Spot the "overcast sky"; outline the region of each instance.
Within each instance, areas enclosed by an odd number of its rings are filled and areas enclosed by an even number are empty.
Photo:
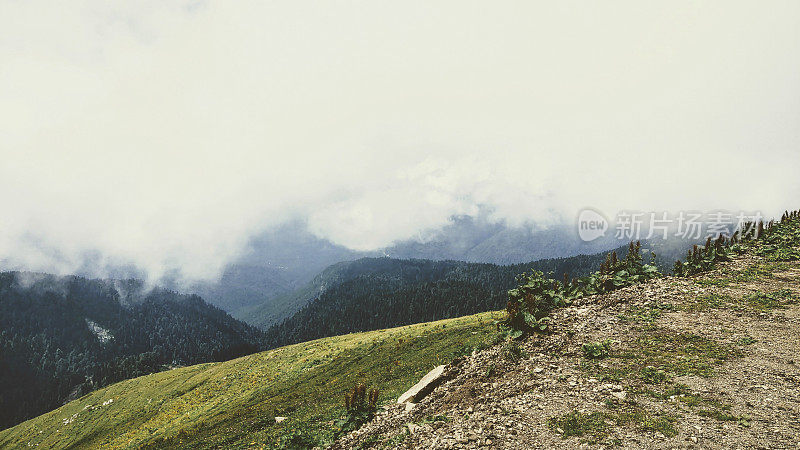
[[[176,267],[191,278],[212,277],[242,250],[249,237],[293,217],[307,218],[314,233],[355,249],[373,249],[444,224],[453,214],[474,214],[483,205],[513,225],[572,221],[579,207],[592,206],[613,215],[616,210],[757,209],[771,214],[800,204],[800,2],[705,1],[626,2],[308,1],[141,2],[0,0],[0,258],[6,266],[69,273],[89,251],[115,264],[132,263],[157,276]]]

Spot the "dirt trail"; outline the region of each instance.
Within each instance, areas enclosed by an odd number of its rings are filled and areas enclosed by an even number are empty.
[[[586,298],[553,314],[554,333],[533,337],[519,344],[502,344],[457,361],[448,368],[451,378],[410,411],[399,405],[389,406],[372,422],[339,440],[332,448],[481,448],[720,448],[800,448],[800,264],[768,262],[753,256],[742,256],[700,277],[688,279],[664,278],[604,295]],[[608,357],[592,359],[585,355],[581,345],[610,341]]]

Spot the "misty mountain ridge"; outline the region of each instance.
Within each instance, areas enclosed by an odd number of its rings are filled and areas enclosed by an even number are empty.
[[[449,260],[439,260],[408,258],[368,257],[338,263],[328,267],[303,287],[234,313],[234,317],[270,332],[277,326],[284,328],[272,342],[287,343],[348,332],[371,330],[378,326],[387,327],[427,320],[436,320],[501,308],[506,302],[506,291],[512,287],[517,274],[535,269],[551,275],[555,278],[583,276],[598,269],[609,252],[598,252],[559,258],[551,258],[506,265]],[[669,272],[675,259],[683,255],[691,244],[683,241],[644,241],[642,249],[649,262],[653,251],[657,255],[655,263],[663,273]],[[627,253],[628,244],[611,250],[622,256]],[[314,329],[311,334],[297,331],[308,328]],[[338,313],[348,319],[344,320],[334,318]],[[313,325],[319,318],[321,325]],[[342,313],[349,308],[353,313]]]
[[[310,282],[326,268],[336,263],[367,257],[388,257],[402,259],[448,260],[508,265],[545,259],[597,253],[615,248],[628,242],[615,239],[613,233],[589,243],[580,240],[572,227],[560,225],[547,228],[530,226],[512,227],[503,222],[492,222],[484,217],[455,216],[442,228],[421,232],[417,237],[400,241],[385,248],[372,251],[355,251],[315,235],[308,230],[307,224],[302,221],[291,222],[251,239],[245,254],[227,266],[219,280],[197,283],[181,290],[196,293],[237,317],[245,319],[250,312],[272,299],[288,295]]]

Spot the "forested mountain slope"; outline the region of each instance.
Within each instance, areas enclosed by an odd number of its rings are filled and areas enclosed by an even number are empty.
[[[534,261],[529,263],[503,266],[484,263],[471,263],[460,261],[440,261],[369,257],[335,264],[326,269],[305,286],[292,292],[267,301],[256,307],[242,310],[233,316],[265,330],[291,317],[312,301],[323,296],[328,299],[342,295],[351,296],[357,291],[362,295],[388,295],[399,290],[425,289],[423,283],[443,282],[432,290],[448,289],[446,284],[456,279],[466,281],[470,279],[481,280],[478,284],[462,285],[462,289],[476,306],[460,306],[452,310],[453,314],[437,317],[442,318],[489,310],[477,304],[498,306],[497,299],[490,299],[491,295],[501,294],[513,284],[515,275],[531,268],[560,276],[565,273],[571,276],[581,276],[597,268],[606,254],[594,254]],[[430,305],[439,301],[440,297],[433,295]],[[336,288],[346,282],[351,288]],[[348,331],[365,331],[356,326]],[[334,289],[335,293],[325,296],[324,293]],[[415,323],[400,321],[385,324]],[[472,288],[479,289],[473,292],[464,291]]]
[[[263,349],[263,333],[232,318],[223,311],[207,304],[199,297],[158,289],[148,290],[138,281],[91,280],[75,276],[63,277],[34,273],[0,272],[0,428],[4,428],[57,407],[69,400],[114,382],[162,370],[167,366],[226,360]]]
[[[551,274],[555,278],[583,276],[597,269],[606,257],[606,253],[536,261],[524,264],[506,265],[485,264],[455,261],[408,260],[385,258],[364,258],[353,262],[337,265],[338,279],[329,278],[330,288],[318,289],[319,295],[310,301],[295,314],[267,330],[269,346],[277,346],[346,333],[371,330],[456,317],[504,308],[507,300],[506,291],[514,286],[516,276],[525,271],[536,270]],[[618,248],[616,252],[623,255],[627,248]],[[296,297],[297,305],[303,297]]]
[[[283,310],[283,306],[292,305],[294,294],[316,284],[314,280],[325,268],[337,263],[367,257],[387,256],[396,259],[456,260],[479,263],[516,264],[548,258],[557,258],[601,252],[627,243],[615,239],[613,233],[590,243],[579,240],[572,227],[554,226],[549,228],[513,227],[501,222],[492,222],[483,217],[455,216],[442,228],[423,232],[415,238],[398,241],[384,248],[368,252],[351,250],[314,235],[304,221],[292,221],[252,239],[243,255],[226,267],[220,279],[196,284],[188,288],[181,286],[184,291],[198,294],[211,303],[224,309],[236,317],[262,327],[267,327],[293,314],[298,308]],[[312,297],[303,298],[300,307]],[[269,303],[278,305],[273,309]]]

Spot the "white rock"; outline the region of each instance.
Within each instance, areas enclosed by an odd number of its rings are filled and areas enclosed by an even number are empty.
[[[442,379],[446,365],[439,365],[423,377],[420,381],[399,397],[397,403],[412,402],[417,402],[435,388]]]
[[[275,418],[275,422],[278,423],[280,423],[286,420],[286,417],[276,416]]]

